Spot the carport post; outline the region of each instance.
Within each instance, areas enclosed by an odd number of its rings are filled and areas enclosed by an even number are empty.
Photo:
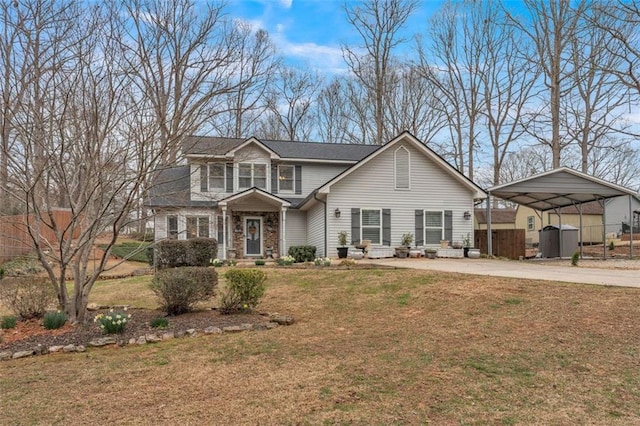
[[[604,201],[598,200],[598,201],[602,207],[603,215],[602,214],[603,229],[602,233],[603,241],[603,259],[606,260],[606,212],[605,208]]]
[[[582,207],[582,203],[581,203],[577,206],[579,206],[579,230],[580,250],[580,258],[583,258],[583,248],[584,244],[583,239],[583,222]]]
[[[487,255],[492,258],[492,245],[491,222],[491,194],[492,193],[488,192],[487,203],[487,211],[486,215],[487,229],[487,251],[488,251]]]

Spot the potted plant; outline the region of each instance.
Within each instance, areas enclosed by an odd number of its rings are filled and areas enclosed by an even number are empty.
[[[408,257],[409,251],[414,238],[412,233],[404,233],[401,238],[401,245],[395,249],[396,257],[400,258],[404,258]]]
[[[470,233],[467,233],[466,237],[463,238],[463,245],[464,257],[469,257],[468,254],[471,247]]]
[[[339,247],[337,248],[338,254],[338,258],[343,259],[347,258],[348,253],[347,240],[347,235],[348,235],[346,231],[342,231],[338,232],[338,239]]]
[[[435,259],[437,254],[437,249],[433,248],[427,248],[425,251],[426,254],[429,259]]]

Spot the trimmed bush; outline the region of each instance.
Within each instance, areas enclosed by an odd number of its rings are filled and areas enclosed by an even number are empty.
[[[56,312],[48,312],[44,314],[43,320],[43,324],[45,329],[49,330],[58,329],[62,327],[68,319],[68,315],[64,312],[58,311]]]
[[[256,261],[254,262],[256,266],[264,266],[266,263],[266,261],[262,259],[256,259],[258,260],[254,260]]]
[[[11,329],[16,327],[17,323],[17,318],[14,316],[5,316],[1,318],[0,323],[0,329]]]
[[[56,299],[52,286],[48,279],[39,277],[6,277],[0,281],[0,300],[17,315],[24,319],[41,318],[43,317],[48,307],[54,304]]]
[[[157,243],[155,253],[157,257],[157,266],[159,269],[166,268],[172,268],[186,266],[208,266],[213,258],[215,258],[217,253],[217,240],[208,238],[196,238],[187,240],[164,240]]]
[[[217,258],[217,240],[210,238],[196,238],[185,241],[187,242],[187,266],[199,266],[204,267],[209,265],[212,259]]]
[[[204,267],[184,267],[180,268],[158,270],[149,286],[160,300],[161,306],[169,315],[178,315],[184,313],[189,312],[196,303],[208,300],[215,294],[215,290],[218,283],[218,278],[216,270]]]
[[[288,254],[294,258],[296,263],[309,262],[313,262],[316,257],[316,247],[309,245],[305,245],[303,246],[291,246],[288,251]]]
[[[265,288],[266,275],[263,271],[255,269],[230,269],[225,273],[226,285],[225,290],[221,296],[221,304],[220,309],[221,313],[226,314],[242,311],[249,311],[255,308],[264,294]]]

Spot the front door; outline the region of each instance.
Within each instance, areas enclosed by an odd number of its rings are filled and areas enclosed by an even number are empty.
[[[250,218],[245,218],[245,256],[262,256],[262,218]]]

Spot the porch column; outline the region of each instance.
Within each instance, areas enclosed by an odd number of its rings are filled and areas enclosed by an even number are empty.
[[[280,255],[283,256],[287,255],[286,250],[286,214],[287,208],[282,206],[280,217]]]
[[[227,236],[226,211],[227,213],[226,205],[222,207],[222,225],[223,229],[222,234],[222,259],[225,260],[227,259],[226,240]]]

